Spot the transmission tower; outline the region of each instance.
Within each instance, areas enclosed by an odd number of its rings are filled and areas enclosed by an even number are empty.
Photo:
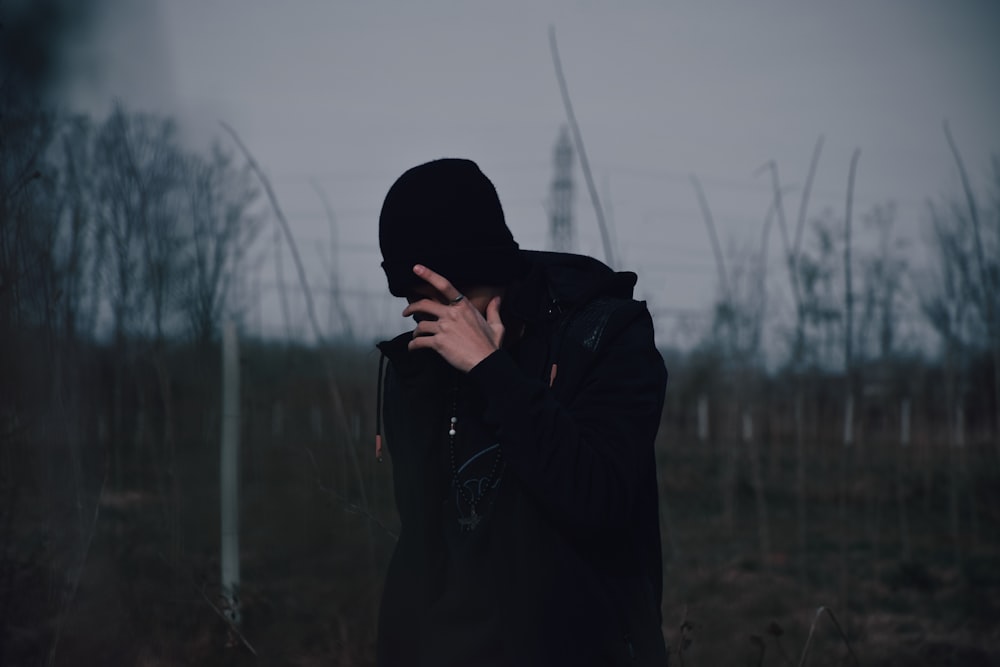
[[[574,244],[574,233],[572,215],[573,184],[572,180],[573,166],[573,148],[565,124],[561,129],[554,151],[555,174],[551,186],[550,229],[550,246],[553,251],[562,252],[572,252]]]

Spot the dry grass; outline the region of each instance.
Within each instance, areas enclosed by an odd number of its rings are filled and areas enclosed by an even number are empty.
[[[5,460],[20,462],[19,499],[4,544],[1,663],[13,665],[41,664],[49,654],[58,628],[62,627],[55,664],[204,664],[371,665],[374,661],[375,620],[383,575],[398,527],[393,507],[389,464],[377,464],[365,434],[373,433],[376,356],[364,350],[343,350],[337,359],[345,408],[357,417],[359,451],[367,503],[336,439],[323,367],[309,350],[246,344],[243,353],[243,389],[242,626],[237,635],[219,613],[217,388],[204,371],[218,362],[185,352],[173,360],[177,418],[177,456],[173,470],[180,488],[181,557],[170,558],[171,534],[156,487],[156,416],[149,417],[143,447],[123,451],[120,486],[105,491],[83,571],[74,583],[82,541],[70,476],[60,468],[59,443],[22,440]],[[902,561],[896,509],[894,450],[872,444],[851,461],[846,544],[850,576],[844,599],[837,582],[841,532],[836,475],[827,475],[840,450],[811,441],[806,573],[798,570],[792,442],[760,440],[761,464],[771,527],[770,551],[762,563],[757,532],[754,487],[746,465],[737,470],[733,531],[723,517],[722,474],[725,451],[719,444],[701,444],[675,430],[667,418],[659,445],[663,501],[670,531],[665,536],[664,630],[676,663],[688,667],[724,665],[987,665],[1000,660],[1000,578],[993,567],[1000,553],[1000,477],[989,446],[968,447],[969,478],[962,504],[962,562],[955,562],[950,533],[947,452],[931,449],[912,461],[903,495],[910,509],[910,560]],[[103,457],[100,448],[82,459],[87,489],[100,487]],[[273,405],[280,399],[285,415],[281,432],[274,432]],[[967,519],[971,507],[979,507],[977,534]],[[67,610],[60,604],[73,585],[78,587]]]

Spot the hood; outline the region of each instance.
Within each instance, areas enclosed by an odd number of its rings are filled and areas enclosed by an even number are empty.
[[[512,286],[504,304],[507,313],[525,321],[533,322],[552,314],[574,310],[594,299],[602,297],[632,298],[637,276],[632,272],[616,272],[602,262],[591,257],[577,254],[522,250],[521,254],[528,268],[524,278]]]

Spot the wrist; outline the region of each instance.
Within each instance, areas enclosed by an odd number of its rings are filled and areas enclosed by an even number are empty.
[[[471,359],[466,368],[463,369],[466,374],[470,372],[481,364],[492,355],[499,351],[499,347],[486,347],[476,352],[478,353]]]
[[[500,348],[494,348],[481,357],[473,363],[470,366],[466,371],[468,373],[478,373],[484,366],[484,364],[488,365],[488,361],[494,356],[500,353]]]

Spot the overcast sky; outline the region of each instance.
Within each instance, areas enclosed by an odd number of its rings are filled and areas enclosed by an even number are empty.
[[[843,216],[850,153],[861,148],[856,190],[857,216],[879,202],[896,201],[898,232],[919,242],[925,221],[924,201],[958,188],[957,174],[940,126],[947,117],[972,174],[985,181],[991,152],[1000,152],[1000,6],[993,1],[847,0],[836,2],[717,1],[687,2],[409,2],[214,0],[123,2],[105,17],[92,45],[102,69],[77,87],[78,103],[102,115],[117,96],[129,107],[178,115],[190,142],[206,146],[222,119],[234,126],[273,180],[317,284],[323,281],[320,251],[329,254],[329,226],[313,180],[328,194],[339,226],[341,283],[354,291],[385,291],[377,250],[377,215],[386,190],[404,169],[439,156],[474,158],[497,186],[511,228],[522,247],[545,248],[548,240],[546,211],[553,147],[565,117],[549,51],[547,26],[555,25],[565,73],[598,187],[612,215],[620,267],[640,273],[638,292],[658,313],[662,342],[681,342],[674,309],[708,309],[716,289],[716,267],[688,173],[700,176],[726,246],[756,239],[771,199],[769,179],[754,172],[768,160],[776,160],[786,186],[802,186],[816,138],[826,136],[810,209],[816,214],[826,206]],[[352,310],[374,321],[371,335],[388,336],[404,326],[394,318],[402,306],[383,298],[353,296]],[[578,169],[576,210],[577,250],[602,257],[595,217]],[[273,332],[281,323],[273,292],[274,266],[266,262],[260,275],[267,301],[259,321]],[[787,203],[789,217],[798,210],[798,194],[791,193]],[[778,257],[778,235],[772,235],[772,257]]]

